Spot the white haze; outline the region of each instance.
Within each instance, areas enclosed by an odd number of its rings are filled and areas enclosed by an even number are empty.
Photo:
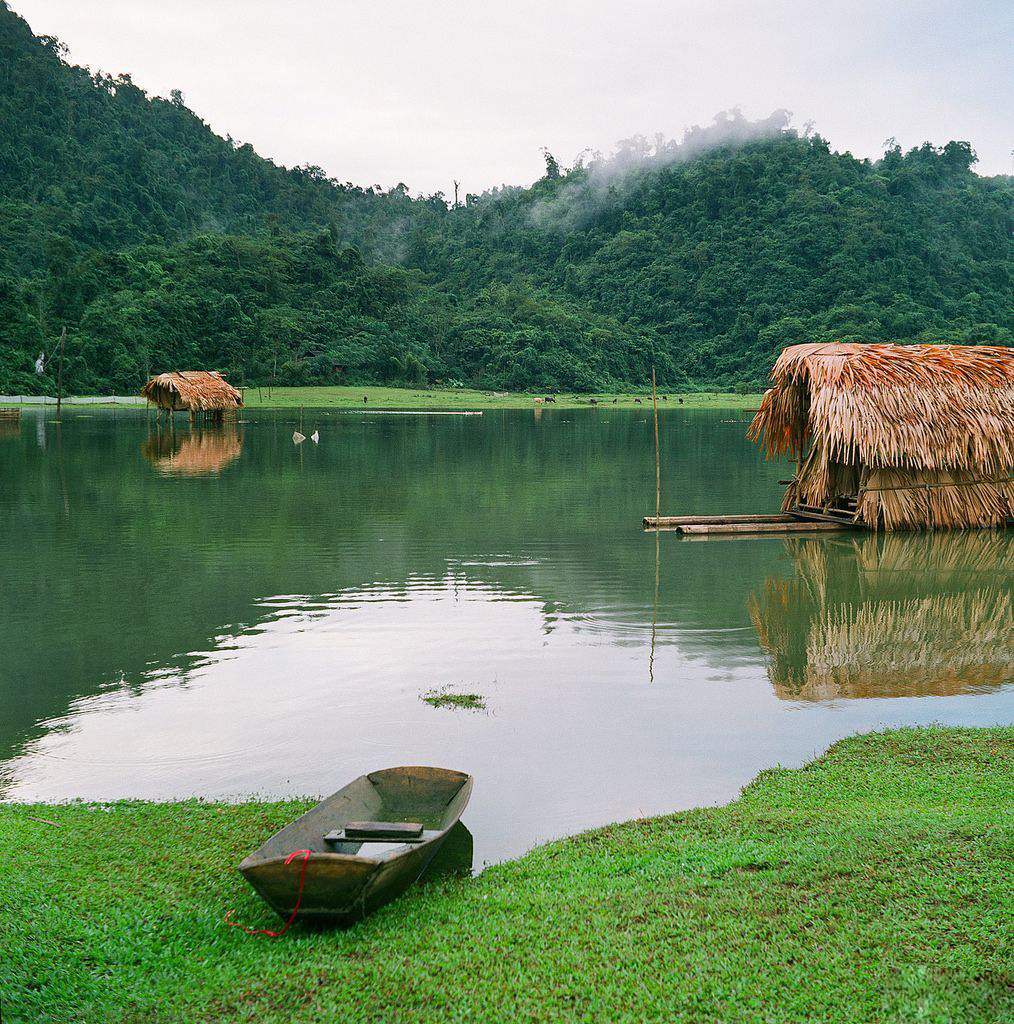
[[[585,217],[593,214],[608,197],[624,191],[641,170],[686,162],[717,148],[741,146],[751,142],[777,138],[789,130],[791,114],[783,108],[772,112],[768,117],[754,121],[747,119],[738,108],[720,112],[705,126],[694,125],[685,131],[681,140],[670,140],[659,134],[650,140],[643,136],[635,136],[621,141],[609,158],[595,151],[580,154],[578,164],[587,168],[579,178],[568,178],[552,199],[535,203],[531,212],[532,223],[545,230],[564,230],[576,226]]]

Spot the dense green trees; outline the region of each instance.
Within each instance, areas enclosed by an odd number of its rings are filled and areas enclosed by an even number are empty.
[[[545,179],[530,190],[487,195],[472,205],[472,218],[452,218],[450,241],[423,263],[432,271],[471,287],[491,276],[507,280],[522,275],[653,335],[655,345],[698,381],[758,380],[782,345],[804,340],[1011,340],[1010,179],[983,179],[970,172],[974,156],[966,143],[952,143],[939,150],[927,145],[904,155],[895,147],[877,164],[830,152],[825,140],[780,131],[772,137],[712,149],[689,160],[647,159],[625,169],[619,160],[574,169],[557,184]]]
[[[482,380],[498,386],[555,389],[645,378],[651,364],[641,336],[610,319],[536,289],[496,284],[467,299],[436,289],[420,270],[366,263],[355,247],[336,247],[331,232],[277,235],[199,235],[175,246],[152,244],[114,252],[95,251],[80,259],[61,281],[63,316],[75,326],[64,370],[69,387],[83,391],[132,392],[151,370],[197,366],[219,367],[236,383],[399,382],[422,385],[432,378]],[[28,366],[39,342],[39,322],[28,320],[21,330],[21,362]],[[23,372],[17,380],[27,387],[32,383]]]
[[[875,164],[832,152],[823,139],[790,131],[783,111],[760,123],[729,113],[677,143],[630,139],[608,160],[597,157],[566,172],[548,151],[545,177],[529,189],[501,188],[450,209],[441,194],[413,199],[404,184],[385,192],[332,181],[318,168],[283,169],[209,130],[175,92],[168,99],[150,98],[127,77],[97,76],[66,64],[58,41],[38,36],[0,0],[0,392],[52,389],[51,375],[36,377],[33,359],[67,326],[67,386],[78,390],[135,391],[148,370],[211,365],[246,383],[462,382],[502,388],[589,389],[644,382],[654,364],[667,388],[730,386],[762,381],[780,346],[808,339],[1011,341],[1010,178],[982,179],[971,172],[974,155],[966,143],[889,152]]]

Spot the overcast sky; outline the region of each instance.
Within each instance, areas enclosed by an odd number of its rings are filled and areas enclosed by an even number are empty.
[[[337,179],[388,186],[403,180],[414,192],[451,191],[453,177],[473,192],[501,183],[528,184],[542,173],[541,147],[546,146],[566,165],[586,146],[608,151],[617,140],[639,133],[679,136],[688,125],[708,122],[717,111],[739,105],[751,119],[787,107],[797,128],[810,119],[835,148],[877,158],[891,135],[905,148],[926,141],[970,140],[980,157],[979,173],[1012,173],[1014,90],[1014,2],[1010,0],[670,0],[505,0],[500,3],[424,0],[10,0],[37,33],[56,35],[69,46],[71,60],[112,73],[128,72],[147,91],[164,96],[175,87],[213,128],[286,165],[316,163]]]

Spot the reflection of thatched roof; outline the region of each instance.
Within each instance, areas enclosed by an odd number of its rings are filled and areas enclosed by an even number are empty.
[[[206,412],[238,408],[242,403],[241,393],[225,381],[220,373],[212,371],[176,371],[161,374],[150,379],[141,390],[141,395],[161,409],[184,410],[195,412]]]
[[[1010,515],[1014,492],[1008,481],[1014,471],[1014,351],[999,346],[811,344],[789,347],[780,354],[772,372],[772,383],[748,432],[770,455],[791,454],[802,460],[807,444],[811,448],[788,500],[827,506],[839,495],[862,493],[858,517],[872,526],[993,525]]]
[[[144,455],[161,474],[174,476],[197,477],[216,474],[240,456],[242,449],[242,440],[234,427],[221,429],[207,429],[180,435],[164,432],[149,437],[142,449]]]
[[[798,571],[795,579],[769,579],[760,593],[752,596],[748,606],[761,646],[770,658],[769,675],[779,698],[799,700],[870,697],[951,695],[1001,685],[1014,679],[1014,599],[1010,584],[1014,561],[1014,541],[1004,534],[964,533],[882,538],[867,535],[851,542],[795,541],[788,546]]]

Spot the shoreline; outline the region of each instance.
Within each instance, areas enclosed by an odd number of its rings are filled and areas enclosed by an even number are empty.
[[[505,393],[468,389],[422,389],[362,386],[318,387],[243,388],[244,409],[358,409],[379,411],[479,411],[487,409],[504,409],[651,408],[650,389],[646,392],[576,394],[559,394],[552,403],[536,403],[547,396],[542,392]],[[659,411],[673,408],[704,409],[757,410],[763,394],[738,394],[722,392],[679,393],[659,391]],[[99,408],[147,408],[147,403],[138,396],[67,396],[62,400],[65,406]],[[0,396],[0,407],[52,408],[57,400],[48,396]],[[12,398],[24,398],[22,403]]]
[[[611,825],[537,847],[519,859],[491,866],[478,877],[446,879],[419,886],[348,932],[298,927],[277,942],[242,935],[221,922],[227,908],[252,926],[274,927],[271,915],[234,869],[240,858],[307,805],[305,801],[227,805],[208,803],[0,804],[1,892],[19,908],[0,935],[0,984],[6,1021],[311,1021],[338,1013],[414,1022],[501,1019],[821,1021],[908,1020],[932,1006],[934,1020],[996,1021],[1012,1009],[1002,941],[1014,803],[1014,728],[909,728],[850,737],[801,768],[764,770],[733,803]]]

